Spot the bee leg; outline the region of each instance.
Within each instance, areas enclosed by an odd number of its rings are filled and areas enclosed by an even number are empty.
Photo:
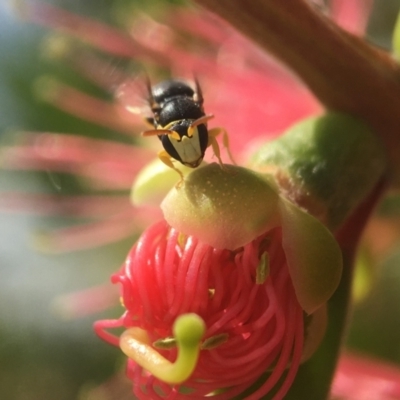
[[[229,137],[225,129],[220,127],[216,127],[208,131],[209,137],[209,145],[211,144],[212,148],[220,163],[222,165],[219,154],[220,154],[219,147],[217,143],[218,150],[217,148],[218,156],[212,142],[214,141],[217,144],[216,139],[215,139],[218,135],[222,133],[222,139],[223,145],[225,148],[227,152],[229,158],[232,163],[232,164],[237,165],[233,158],[232,154],[230,150]]]
[[[225,170],[224,165],[221,158],[219,145],[216,139],[216,135],[210,135],[210,130],[209,132],[208,143],[208,147],[211,146],[213,150],[214,154],[217,158],[221,168]]]
[[[177,168],[174,165],[169,154],[166,151],[162,150],[158,152],[158,155],[159,159],[167,166],[176,171],[179,175],[181,179],[180,180],[177,185],[178,189],[181,186],[184,181],[184,176],[182,172]]]

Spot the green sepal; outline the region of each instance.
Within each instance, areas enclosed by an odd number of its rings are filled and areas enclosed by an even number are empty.
[[[339,284],[342,272],[342,256],[340,248],[330,231],[315,218],[286,200],[282,199],[279,204],[282,228],[282,243],[292,281],[298,301],[307,314],[311,314],[326,302],[333,294]]]
[[[213,163],[194,171],[186,177],[184,183],[170,191],[161,204],[165,219],[172,227],[185,234],[194,236],[200,240],[218,249],[234,250],[250,242],[258,236],[266,232],[279,224],[279,196],[269,183],[260,175],[248,169],[231,165],[224,165],[223,170],[219,164]]]
[[[282,230],[282,243],[292,280],[299,303],[308,314],[312,313],[329,299],[339,284],[342,268],[341,252],[333,236],[328,229],[315,218],[277,194],[273,184],[259,174],[241,167],[225,165],[223,170],[218,164],[211,164],[201,169],[196,170],[189,175],[182,186],[173,188],[166,197],[161,205],[166,221],[173,227],[184,234],[191,235],[215,248],[233,250],[245,245],[270,229],[281,226]]]
[[[159,206],[162,200],[172,187],[179,182],[180,178],[179,174],[171,168],[167,166],[157,158],[145,166],[138,174],[132,186],[130,198],[132,203],[137,206],[144,205],[148,205]],[[187,175],[194,170],[193,169],[180,164],[179,169],[185,177]]]

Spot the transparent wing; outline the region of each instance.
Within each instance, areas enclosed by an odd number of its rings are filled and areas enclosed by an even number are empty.
[[[152,115],[150,106],[149,101],[149,95],[147,82],[146,77],[141,76],[137,76],[128,79],[119,85],[115,91],[115,97],[118,102],[126,109],[131,113],[143,116],[144,118],[148,117]]]

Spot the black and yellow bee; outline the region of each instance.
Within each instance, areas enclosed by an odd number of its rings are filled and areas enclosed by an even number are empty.
[[[228,148],[228,140],[224,128],[214,128],[209,130],[207,126],[208,121],[213,118],[213,114],[205,114],[203,104],[204,100],[200,86],[196,79],[195,84],[195,90],[183,81],[173,79],[160,82],[152,87],[148,83],[148,100],[153,116],[145,119],[155,128],[144,132],[142,136],[158,136],[164,148],[158,155],[162,162],[179,173],[183,179],[182,172],[174,166],[172,159],[176,160],[188,167],[195,168],[199,166],[203,159],[207,148],[211,146],[221,166],[223,165],[216,136],[222,132],[224,136],[224,143]]]

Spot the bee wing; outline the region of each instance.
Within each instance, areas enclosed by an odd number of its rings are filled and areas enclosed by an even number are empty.
[[[149,102],[149,96],[145,78],[136,77],[127,80],[122,83],[118,87],[115,92],[115,97],[118,102],[125,108],[130,112],[137,115],[147,116],[151,116],[151,110]]]

